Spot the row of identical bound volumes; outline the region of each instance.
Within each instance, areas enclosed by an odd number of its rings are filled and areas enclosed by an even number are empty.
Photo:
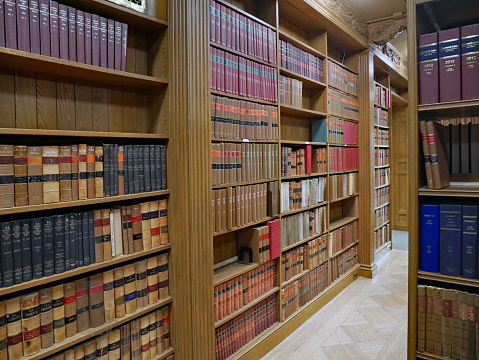
[[[128,37],[128,25],[123,23],[85,12],[52,0],[5,0],[0,15],[0,46],[55,58],[117,70],[126,71],[126,60]]]
[[[388,127],[389,125],[389,112],[379,107],[377,107],[374,115],[375,123],[375,125],[385,126]]]
[[[112,321],[168,298],[168,253],[160,255],[73,281],[66,280],[61,284],[51,287],[46,287],[26,295],[18,296],[0,302],[0,309],[9,321],[6,326],[6,330],[0,333],[6,335],[8,358],[15,359],[32,355],[74,336]],[[21,312],[20,317],[14,315]]]
[[[385,205],[387,206],[382,207],[379,209],[375,210],[375,213],[376,223],[375,227],[377,227],[381,226],[389,220],[389,205]]]
[[[388,109],[391,107],[391,95],[390,90],[384,87],[379,85],[375,85],[375,104],[384,107]]]
[[[280,75],[280,104],[302,108],[302,91],[303,85],[302,81],[297,80],[292,78]]]
[[[308,145],[299,148],[295,147],[296,151],[291,147],[282,147],[281,160],[281,167],[282,177],[305,175],[327,172],[326,153],[326,148],[314,148],[310,145]]]
[[[330,265],[331,277],[331,283],[333,282],[355,266],[358,262],[358,245],[356,245],[351,248],[347,250],[335,257],[331,259]]]
[[[375,148],[375,166],[384,166],[389,165],[389,153],[390,153],[389,149]]]
[[[278,140],[278,118],[277,107],[269,105],[264,105],[242,100],[238,100],[214,95],[211,95],[211,109],[212,131],[212,137],[217,138],[240,139],[263,140]]]
[[[359,120],[359,103],[358,99],[352,96],[347,95],[340,92],[332,89],[328,89],[327,106],[328,114],[331,115],[347,119],[355,120]]]
[[[375,130],[375,145],[381,145],[388,146],[389,144],[389,131],[387,130],[381,129],[376,127]]]
[[[281,200],[281,213],[304,208],[318,204],[325,201],[326,179],[325,177],[317,177],[319,178],[314,178],[296,181],[281,182],[281,194],[282,192]]]
[[[306,268],[306,259],[307,255],[305,246],[299,246],[282,254],[282,260],[281,264],[282,266],[282,276],[281,283],[288,281],[294,277],[304,272]]]
[[[300,49],[285,41],[280,40],[280,45],[281,67],[316,81],[320,82],[324,82],[324,70],[323,59],[320,58]]]
[[[334,61],[328,61],[328,85],[329,85],[346,93],[357,96],[359,84],[358,75],[333,62]]]
[[[345,171],[356,170],[359,168],[359,148],[349,148],[333,147],[329,147],[329,172]]]
[[[358,123],[348,121],[338,118],[334,116],[330,116],[328,122],[328,138],[330,144],[347,145],[358,145]]]
[[[293,245],[315,235],[319,235],[326,231],[326,207],[324,206],[318,208],[282,218],[281,221],[281,248],[285,248]]]
[[[386,187],[375,189],[375,195],[374,199],[375,207],[379,207],[389,203],[389,186],[386,186]]]
[[[375,169],[375,187],[387,185],[391,184],[390,183],[390,168],[378,168],[380,169]]]
[[[330,248],[329,246],[330,257],[334,256],[338,252],[346,248],[358,240],[358,221],[356,220],[340,228],[333,231],[329,233],[330,241]]]
[[[328,235],[326,234],[322,236],[310,241],[306,245],[306,252],[307,254],[306,259],[306,263],[307,269],[312,270],[327,261],[328,257]]]
[[[219,3],[213,0],[210,0],[209,4],[210,16],[210,41],[231,49],[256,58],[263,61],[273,64],[277,64],[276,35],[275,31],[255,20],[225,5]]]
[[[336,175],[332,175],[329,180],[330,186],[329,200],[332,201],[346,197],[356,195],[359,191],[359,173],[356,172],[352,173]]]
[[[375,231],[374,237],[375,236],[376,249],[389,242],[390,241],[390,237],[389,224],[388,224],[384,226]]]

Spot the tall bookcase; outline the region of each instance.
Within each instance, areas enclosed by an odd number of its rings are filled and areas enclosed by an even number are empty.
[[[2,111],[0,122],[1,144],[47,146],[58,146],[84,143],[97,146],[107,142],[123,145],[139,144],[166,145],[169,160],[170,146],[169,142],[170,124],[168,107],[169,61],[168,45],[169,41],[168,28],[169,8],[168,1],[148,1],[146,15],[104,0],[61,0],[61,4],[73,6],[78,9],[128,24],[127,64],[126,71],[118,71],[0,47],[0,57],[2,64],[0,72],[0,100]],[[0,221],[5,221],[108,208],[114,205],[131,205],[143,201],[166,199],[171,206],[171,190],[165,190],[55,203],[4,208],[0,209]],[[72,281],[144,259],[165,251],[169,253],[170,269],[176,262],[170,252],[174,248],[171,230],[168,244],[56,274],[5,287],[0,288],[0,301]],[[172,295],[164,299],[97,327],[88,329],[23,359],[40,359],[52,356],[114,328],[127,323],[166,305],[170,305],[170,311],[174,309]],[[171,347],[155,358],[163,359],[174,353],[175,349]],[[170,284],[174,284],[174,270],[170,274]],[[174,177],[168,172],[168,186]],[[166,167],[170,168],[168,159]],[[172,346],[175,342],[173,335]]]

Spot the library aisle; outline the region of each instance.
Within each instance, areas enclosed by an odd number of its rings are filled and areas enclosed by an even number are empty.
[[[379,270],[378,275],[373,280],[361,277],[355,281],[345,290],[302,325],[288,337],[265,356],[261,360],[295,359],[310,360],[338,359],[345,360],[375,359],[400,360],[407,358],[407,288],[408,266],[408,252],[393,249],[385,254],[377,263]]]

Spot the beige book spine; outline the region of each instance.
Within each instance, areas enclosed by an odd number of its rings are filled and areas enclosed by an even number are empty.
[[[7,348],[7,332],[6,323],[7,325],[6,312],[5,301],[1,301],[0,304],[0,359],[2,360],[6,360],[8,359]]]
[[[168,278],[169,280],[168,259],[168,252],[164,252],[157,257],[158,265],[158,277],[159,299],[166,299],[169,295],[169,283]]]
[[[96,359],[96,339],[94,339],[84,343],[84,348],[85,360],[90,359]]]
[[[147,258],[147,265],[148,299],[148,303],[151,304],[158,302],[158,262],[157,257]]]
[[[108,360],[108,352],[109,346],[108,335],[107,333],[103,333],[96,339],[97,355],[97,360]]]
[[[131,360],[140,360],[141,358],[141,334],[140,319],[136,319],[130,322],[131,330]]]
[[[167,207],[167,199],[161,199],[163,200],[159,200],[159,204],[160,228],[160,241],[161,245],[165,245],[169,243],[168,236],[168,219],[167,212],[168,214]]]
[[[122,221],[121,210],[120,206],[114,206],[113,210],[113,214],[115,238],[114,245],[115,243],[114,249],[115,247],[115,257],[118,257],[123,255],[124,253],[122,235]]]
[[[72,191],[72,200],[74,201],[79,200],[79,152],[78,145],[71,145],[71,169]]]
[[[86,179],[87,191],[87,195],[89,199],[94,198],[96,197],[95,188],[95,148],[94,146],[90,146],[88,145],[86,149]]]
[[[22,296],[22,315],[23,349],[24,356],[29,356],[41,351],[40,323],[39,304],[39,296],[38,291],[27,295]]]
[[[113,270],[103,272],[103,284],[104,298],[105,320],[106,323],[112,322],[115,318],[115,297],[114,293],[113,274]]]
[[[136,291],[136,273],[134,264],[128,264],[123,268],[124,272],[124,281],[125,303],[125,309],[127,314],[134,312],[137,308]],[[132,332],[133,335],[133,329]]]
[[[52,296],[52,292],[50,288],[39,290],[40,300],[40,322],[41,326],[40,330],[41,334],[41,344],[42,348],[47,348],[53,345],[54,341],[53,332],[53,317]]]
[[[160,238],[160,228],[159,211],[159,207],[158,200],[154,200],[154,201],[149,202],[150,216],[151,239],[151,244],[153,248],[156,247],[160,246],[161,243]]]
[[[128,323],[121,326],[121,360],[130,360],[131,350],[131,338],[130,327],[130,323]]]
[[[85,354],[84,346],[85,345],[81,344],[74,347],[74,356],[75,360],[84,360]]]
[[[105,261],[113,259],[112,258],[112,247],[111,238],[110,215],[110,209],[103,209],[102,211],[101,209],[102,217],[103,239],[103,258]]]
[[[65,329],[65,320],[64,299],[64,295],[63,284],[56,286],[52,287],[52,304],[53,310],[54,332],[54,339],[55,343],[61,342],[65,340],[66,336]]]
[[[61,353],[56,355],[52,357],[52,360],[68,360],[66,356],[66,355],[68,352],[67,350],[65,353]],[[74,359],[74,357],[73,355],[71,359]]]
[[[77,326],[79,332],[85,331],[90,327],[89,314],[88,282],[88,278],[83,278],[75,281],[76,297]]]
[[[103,240],[103,235],[102,214],[102,210],[94,210],[94,225],[95,259],[95,263],[99,263],[104,261],[104,253],[103,247],[104,249]]]
[[[65,317],[65,321],[66,337],[68,338],[73,336],[77,334],[78,330],[77,329],[76,304],[76,289],[75,284],[76,283],[73,282],[64,284],[64,301]]]
[[[156,317],[156,327],[157,347],[157,352],[158,354],[162,354],[165,350],[163,344],[163,338],[164,334],[163,329],[164,331],[163,322],[163,308],[160,308],[162,309],[158,309],[155,313]]]
[[[128,236],[128,224],[127,217],[126,206],[122,206],[120,209],[121,213],[121,235],[123,247],[123,254],[125,255],[129,255]]]
[[[150,213],[149,202],[144,202],[140,204],[141,212],[141,222],[142,230],[143,248],[144,250],[151,249],[152,245],[151,236]]]
[[[15,206],[26,206],[29,204],[28,199],[28,176],[27,153],[27,146],[14,146],[14,182],[15,202]]]
[[[136,250],[134,244],[133,236],[132,217],[132,207],[130,206],[126,206],[127,222],[127,226],[128,246],[128,250],[130,254],[132,254],[136,252]]]
[[[58,161],[59,153],[59,146],[43,146],[42,149],[43,173],[43,202],[46,204],[52,203],[56,203],[60,201],[59,176],[59,165]]]
[[[75,358],[74,349],[69,349],[65,351],[64,356],[64,360],[75,360]]]
[[[109,360],[120,360],[121,356],[121,349],[120,345],[121,341],[121,337],[120,328],[118,327],[109,332],[108,336],[109,344]]]
[[[60,201],[72,201],[73,198],[72,193],[72,175],[71,152],[71,146],[60,146],[59,151],[59,159],[60,181]]]
[[[6,310],[7,330],[8,355],[8,359],[20,359],[23,355],[22,333],[21,302],[19,296],[5,301]]]
[[[157,347],[156,326],[156,312],[152,312],[148,315],[149,317],[149,343],[150,355],[150,359],[155,359],[158,355],[157,351]]]
[[[87,144],[78,144],[78,160],[79,158],[78,167],[78,173],[79,171],[78,180],[78,194],[79,200],[84,200],[88,198],[87,177]]]
[[[95,185],[95,196],[96,198],[100,198],[104,197],[104,180],[103,174],[104,170],[103,163],[103,146],[96,146],[94,150],[95,158],[95,162],[94,166],[95,172],[94,187]]]
[[[136,277],[137,302],[137,308],[145,308],[148,304],[148,299],[147,276],[147,268],[146,261],[142,260],[135,263]]]
[[[111,246],[112,258],[115,258],[116,256],[116,249],[115,244],[116,238],[115,234],[114,217],[114,213],[112,208],[110,211],[109,217],[110,215],[110,223],[109,221],[110,227],[110,232]]]
[[[99,273],[89,277],[89,293],[90,315],[90,327],[95,328],[105,323],[104,301],[103,294],[103,274]]]
[[[43,203],[43,188],[42,181],[43,179],[42,148],[37,146],[28,146],[27,150],[28,176],[28,197],[29,205],[39,205]]]
[[[170,333],[169,314],[169,306],[165,306],[163,310],[163,315],[164,315],[163,319],[164,333],[163,339],[164,349],[167,350],[170,348]]]
[[[141,347],[141,354],[142,360],[148,360],[150,359],[149,338],[149,317],[150,316],[146,315],[140,318]]]
[[[0,167],[0,208],[7,208],[15,206],[15,202],[14,171],[14,149],[13,145],[0,145],[0,160],[1,158]]]
[[[115,318],[122,318],[125,314],[125,304],[124,281],[124,272],[122,267],[113,270],[114,282],[115,309]]]

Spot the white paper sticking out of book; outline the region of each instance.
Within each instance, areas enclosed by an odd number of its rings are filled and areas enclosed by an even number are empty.
[[[109,1],[116,4],[123,6],[142,13],[146,13],[146,0],[107,0]]]

